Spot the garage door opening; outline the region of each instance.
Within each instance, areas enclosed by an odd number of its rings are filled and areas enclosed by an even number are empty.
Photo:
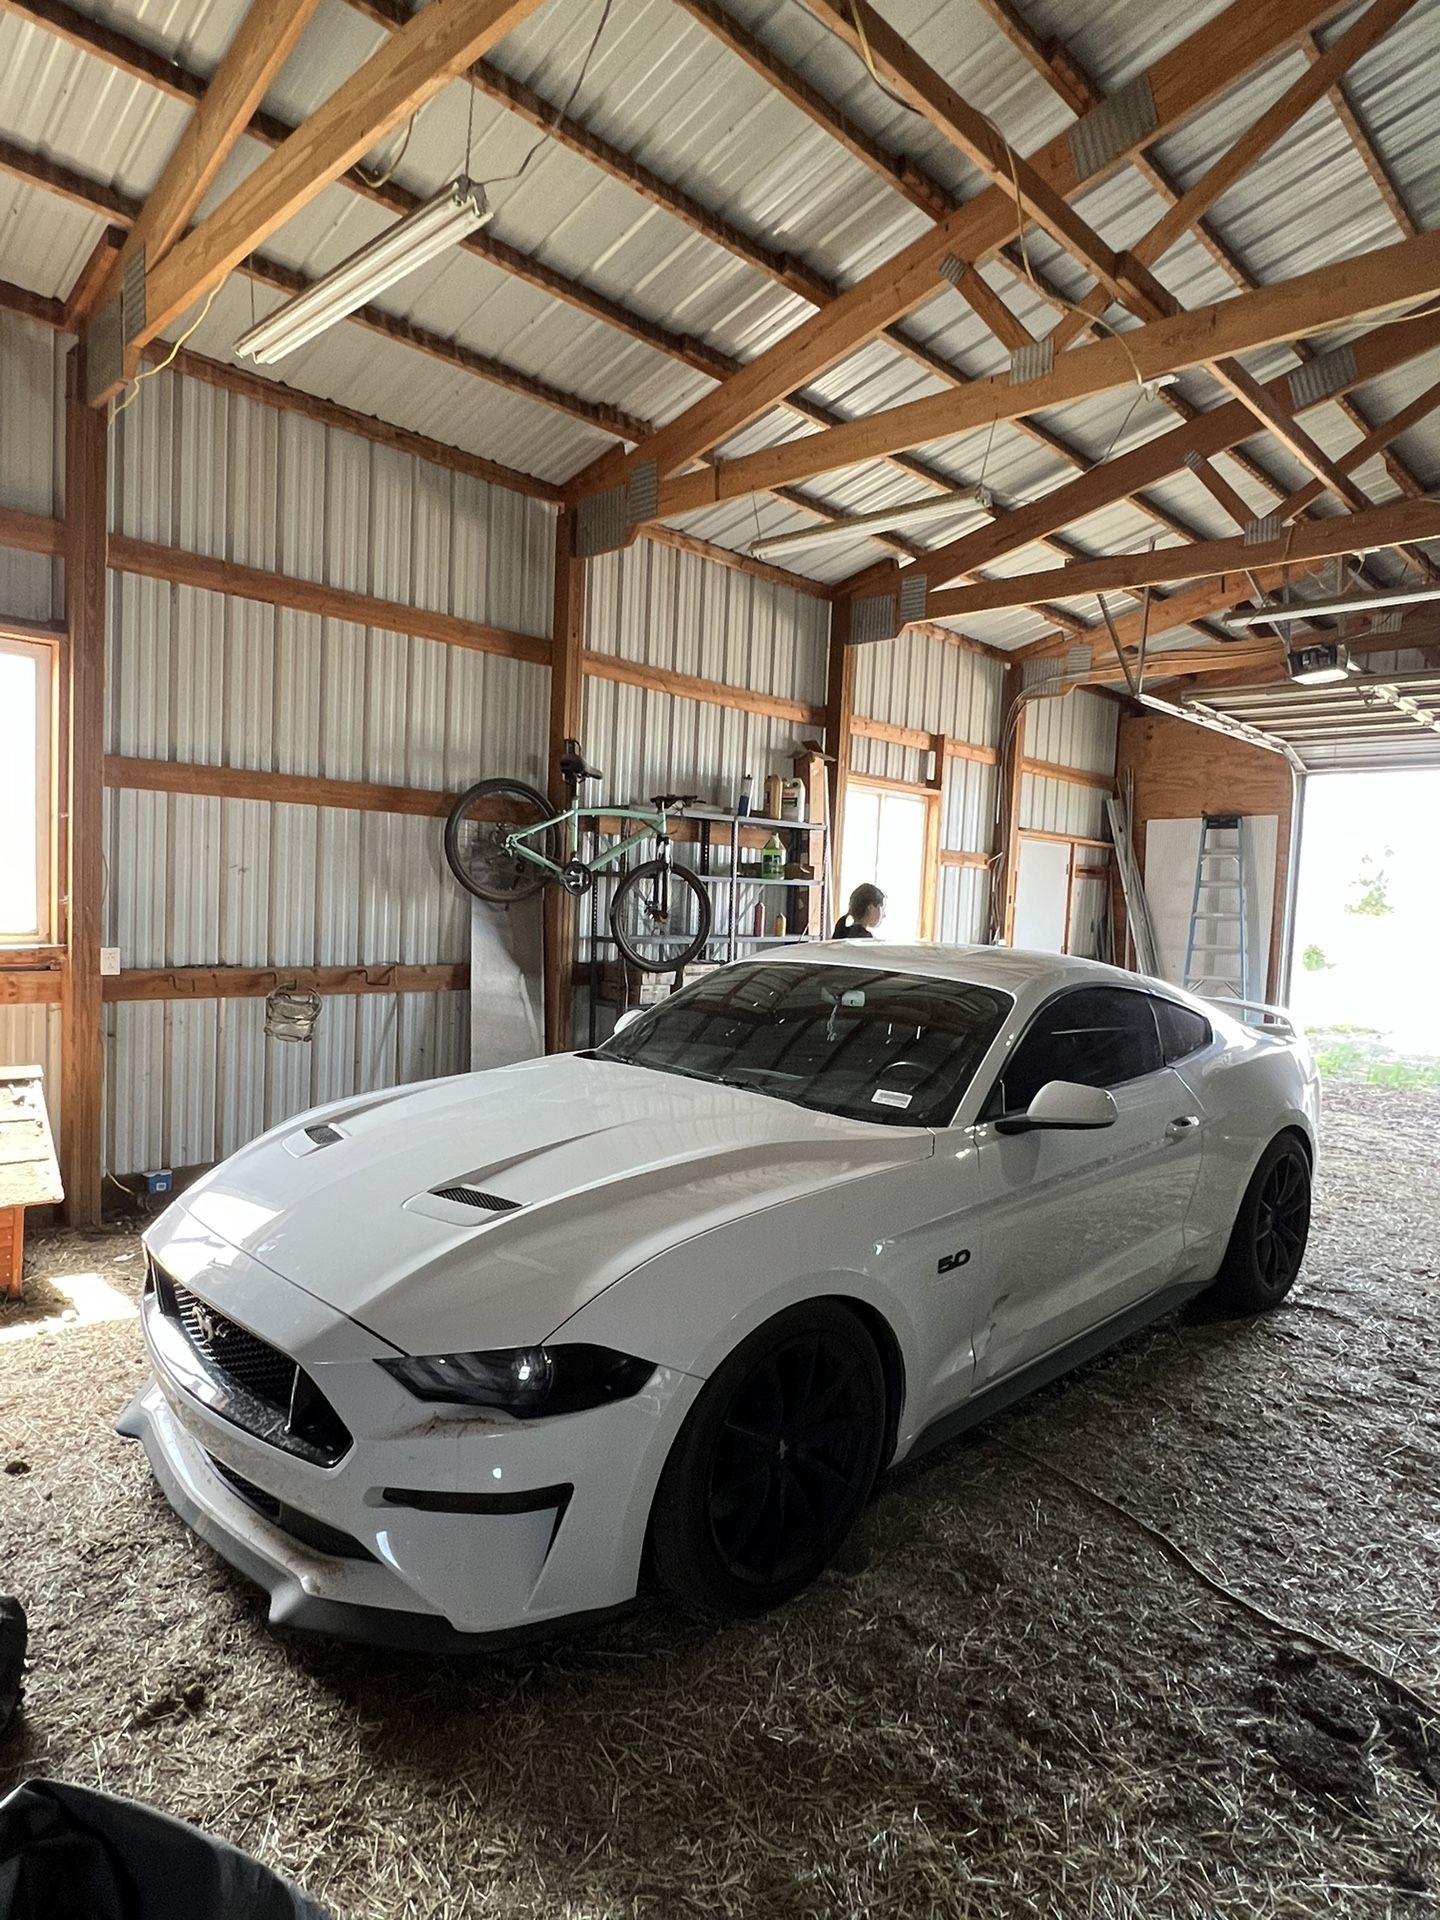
[[[1440,770],[1395,773],[1312,775],[1306,783],[1290,1001],[1311,1036],[1325,1076],[1382,1085],[1440,1087],[1440,999],[1433,982],[1440,948],[1440,887],[1436,883],[1435,822],[1440,816]]]

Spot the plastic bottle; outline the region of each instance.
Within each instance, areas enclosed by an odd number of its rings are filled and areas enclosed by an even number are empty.
[[[761,878],[766,879],[783,879],[786,860],[786,850],[777,832],[773,832],[770,839],[761,850]]]
[[[780,817],[786,820],[801,821],[804,796],[804,786],[801,780],[794,778],[784,783]]]
[[[781,807],[783,803],[783,783],[781,777],[772,773],[765,779],[763,804],[765,817],[772,820],[781,818]]]
[[[753,788],[753,775],[747,773],[742,779],[739,796],[736,802],[736,815],[742,817],[746,816],[750,813]]]
[[[772,929],[775,938],[784,938],[787,931],[787,920],[785,914],[777,913],[774,917]]]

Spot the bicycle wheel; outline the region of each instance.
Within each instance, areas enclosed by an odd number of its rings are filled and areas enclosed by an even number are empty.
[[[506,904],[531,897],[542,889],[550,875],[504,843],[511,832],[534,827],[551,818],[554,810],[542,794],[522,781],[500,778],[480,781],[459,796],[447,819],[444,831],[445,858],[454,876],[467,891],[488,902]],[[525,845],[549,859],[557,860],[557,830],[553,826],[529,836]]]
[[[666,972],[680,969],[701,954],[711,925],[711,901],[704,887],[692,872],[656,859],[634,868],[617,886],[610,909],[610,929],[623,958],[643,971]]]

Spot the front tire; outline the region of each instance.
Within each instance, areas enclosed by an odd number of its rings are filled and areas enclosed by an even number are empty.
[[[666,1588],[706,1613],[730,1616],[758,1615],[792,1597],[815,1579],[832,1560],[870,1495],[881,1461],[886,1425],[886,1385],[877,1347],[855,1314],[838,1302],[818,1301],[787,1309],[750,1336],[715,1372],[687,1419],[662,1475],[651,1519],[651,1553],[655,1571]]]
[[[609,914],[611,933],[623,958],[641,971],[677,972],[703,952],[711,926],[711,901],[704,885],[689,869],[656,859],[638,865],[618,883]]]
[[[1300,1270],[1308,1238],[1311,1204],[1311,1170],[1306,1152],[1295,1134],[1283,1134],[1273,1141],[1262,1156],[1245,1191],[1214,1291],[1220,1302],[1240,1313],[1257,1313],[1276,1307],[1288,1294]]]

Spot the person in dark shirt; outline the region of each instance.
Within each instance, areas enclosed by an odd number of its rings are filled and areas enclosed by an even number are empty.
[[[837,922],[832,934],[832,939],[869,939],[883,918],[885,910],[885,895],[874,883],[864,883],[856,888],[850,896],[847,909]]]

